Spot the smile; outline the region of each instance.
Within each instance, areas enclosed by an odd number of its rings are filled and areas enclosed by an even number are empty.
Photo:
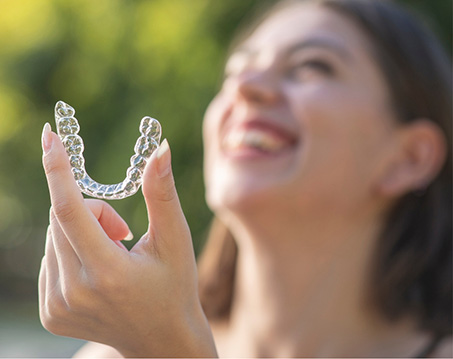
[[[248,156],[271,155],[277,155],[295,147],[298,141],[294,134],[277,126],[261,122],[255,121],[236,126],[228,130],[222,141],[222,149],[228,154],[235,156]]]

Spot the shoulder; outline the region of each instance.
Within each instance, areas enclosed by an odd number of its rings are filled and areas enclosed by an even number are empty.
[[[436,358],[452,358],[453,356],[453,336],[448,336],[440,341],[437,347],[432,354],[431,357]]]

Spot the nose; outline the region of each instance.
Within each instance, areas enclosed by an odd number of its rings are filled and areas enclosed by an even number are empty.
[[[281,100],[282,96],[278,81],[272,73],[268,70],[249,69],[236,76],[235,83],[236,81],[235,88],[237,97],[253,104],[264,106],[270,106],[278,104]]]

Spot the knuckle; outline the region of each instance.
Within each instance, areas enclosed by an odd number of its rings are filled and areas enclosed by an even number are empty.
[[[50,208],[49,213],[49,223],[51,227],[58,223],[57,220],[53,204]]]
[[[65,164],[57,158],[49,158],[49,154],[43,158],[43,164],[44,170],[46,174],[52,176],[59,173],[60,172],[65,169]]]
[[[100,203],[101,203],[105,202],[99,199],[93,198],[84,198],[84,200],[87,205],[87,206],[96,205]]]
[[[88,208],[89,208],[93,210],[100,208],[101,209],[106,206],[110,206],[104,201],[99,199],[89,198],[84,199],[84,201]]]
[[[45,329],[54,334],[59,335],[63,329],[61,324],[65,322],[67,311],[66,305],[61,297],[52,296],[52,298],[47,297],[43,305],[40,306],[40,319],[42,324]]]
[[[68,311],[68,309],[65,301],[63,297],[61,296],[52,296],[52,298],[47,298],[46,309],[49,318],[51,318],[54,320],[64,319],[65,318]]]
[[[62,292],[66,306],[71,312],[78,312],[82,310],[87,306],[86,299],[88,296],[84,295],[83,291],[82,286],[73,284],[69,286],[66,286]]]
[[[48,313],[46,312],[41,312],[40,317],[41,323],[44,328],[51,333],[57,335],[59,334],[61,330],[60,325],[60,321],[57,320]]]
[[[175,188],[175,183],[174,178],[170,173],[168,176],[163,182],[162,186],[161,186],[158,194],[161,201],[168,202],[173,201],[177,196]]]
[[[99,273],[93,275],[90,282],[90,286],[94,292],[100,295],[109,297],[107,296],[113,295],[121,290],[121,283],[120,276],[110,272],[105,272]]]
[[[62,222],[73,222],[75,219],[76,215],[76,211],[72,203],[66,200],[62,199],[55,201],[53,205],[53,213],[54,211],[56,217]]]
[[[101,218],[105,221],[106,220],[108,221],[113,219],[113,216],[115,212],[113,208],[107,203],[103,201],[100,201],[100,206],[99,221]]]
[[[41,314],[40,317],[41,323],[44,328],[48,331],[53,334],[58,335],[59,331],[59,326],[54,319],[50,316],[45,314]]]
[[[102,219],[104,221],[109,221],[113,219],[116,212],[115,211],[113,207],[106,202],[102,200],[96,199],[85,199],[85,203],[87,206],[99,221]]]

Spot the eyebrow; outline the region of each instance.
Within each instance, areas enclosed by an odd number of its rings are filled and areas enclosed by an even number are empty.
[[[324,48],[332,51],[344,60],[350,62],[353,57],[351,53],[345,48],[339,44],[335,42],[328,39],[320,38],[311,38],[292,45],[284,51],[284,56],[289,56],[298,51],[309,48]],[[244,45],[237,48],[232,54],[242,53],[246,55],[254,55],[258,52]]]
[[[295,44],[291,46],[285,51],[285,55],[290,55],[297,51],[302,50],[308,48],[324,48],[332,51],[344,60],[347,61],[352,61],[352,54],[345,48],[339,44],[335,42],[328,39],[320,38],[311,38]]]

